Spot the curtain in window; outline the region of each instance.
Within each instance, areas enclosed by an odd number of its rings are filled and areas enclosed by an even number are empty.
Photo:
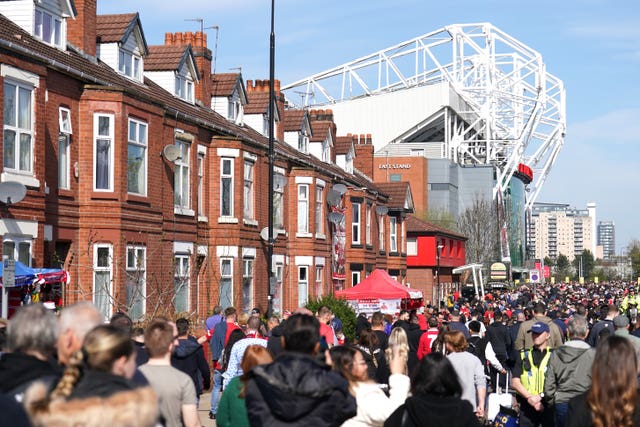
[[[96,189],[109,189],[110,161],[110,140],[106,139],[98,139],[96,142],[96,163],[95,167],[96,181]]]
[[[111,313],[110,308],[109,298],[110,284],[110,272],[106,271],[96,271],[95,274],[94,303],[96,306],[104,316],[105,320],[109,318]]]

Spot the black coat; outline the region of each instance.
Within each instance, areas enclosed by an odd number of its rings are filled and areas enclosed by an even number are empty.
[[[494,352],[499,361],[503,364],[509,357],[509,350],[512,345],[512,341],[510,332],[507,326],[499,322],[494,322],[487,327],[486,335],[492,346]]]
[[[134,390],[138,387],[134,382],[124,377],[116,375],[111,373],[91,370],[86,370],[74,388],[69,398],[72,399],[76,398],[99,397],[108,397],[118,392]]]
[[[246,405],[250,423],[252,427],[302,426],[306,427],[317,426],[339,426],[346,420],[356,415],[356,402],[354,397],[350,394],[347,381],[326,365],[315,360],[312,356],[290,352],[285,352],[269,365],[259,365],[249,372],[246,390]]]
[[[194,382],[197,395],[201,395],[204,389],[209,389],[211,384],[210,381],[211,373],[202,347],[193,336],[185,339],[179,339],[179,343],[171,357],[171,365],[190,376]]]
[[[0,359],[0,393],[13,395],[18,399],[31,384],[37,380],[42,381],[48,386],[55,385],[62,374],[59,369],[53,362],[43,361],[33,356],[21,353],[3,353]]]
[[[407,399],[406,402],[393,412],[384,424],[385,427],[481,427],[482,425],[478,420],[470,403],[457,397],[444,397],[432,395],[416,395]]]

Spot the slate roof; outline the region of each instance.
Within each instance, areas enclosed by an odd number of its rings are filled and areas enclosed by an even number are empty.
[[[228,97],[232,95],[235,88],[239,81],[241,77],[241,73],[219,73],[211,75],[212,89],[212,96],[219,97]]]
[[[424,233],[431,234],[443,234],[465,240],[467,240],[467,237],[459,233],[426,221],[420,219],[412,215],[407,217],[406,224],[406,228],[408,235],[409,233],[420,234]]]
[[[144,64],[145,71],[167,71],[178,70],[186,60],[190,52],[189,45],[160,45],[158,46],[149,46],[149,54],[145,57]]]

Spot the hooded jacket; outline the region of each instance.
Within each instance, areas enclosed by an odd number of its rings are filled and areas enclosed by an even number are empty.
[[[431,395],[418,395],[408,398],[404,404],[391,414],[384,424],[384,427],[482,427],[476,416],[470,403],[457,397],[447,397]]]
[[[209,389],[210,385],[210,369],[205,357],[203,348],[194,337],[190,337],[178,340],[179,345],[175,349],[171,357],[171,365],[190,376],[194,383],[196,390],[198,396],[202,394],[203,389]]]
[[[562,334],[559,328],[549,317],[537,314],[532,318],[520,324],[516,340],[514,343],[514,349],[518,351],[533,347],[533,341],[531,333],[528,332],[533,324],[540,322],[546,323],[550,329],[550,338],[548,344],[554,350],[561,346],[563,342]]]
[[[248,373],[249,377],[246,390],[246,403],[250,424],[254,427],[267,426],[271,427],[286,426],[339,426],[346,420],[356,415],[356,401],[349,391],[347,381],[324,364],[315,360],[312,356],[286,351],[271,364],[258,366]]]
[[[579,340],[571,340],[552,352],[545,378],[544,389],[545,398],[554,404],[567,402],[572,398],[579,395],[588,390],[591,384],[591,368],[595,354],[595,349],[591,348],[585,341]]]

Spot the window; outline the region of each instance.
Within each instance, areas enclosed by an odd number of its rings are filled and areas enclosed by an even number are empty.
[[[190,143],[180,140],[176,140],[175,144],[178,148],[180,152],[180,156],[175,160],[174,177],[174,205],[180,207],[188,209],[190,206]]]
[[[249,220],[254,220],[254,193],[253,189],[254,177],[254,162],[246,160],[244,162],[244,219]]]
[[[366,244],[370,246],[372,244],[371,231],[371,224],[372,206],[368,204],[367,203],[366,210],[366,232],[365,230],[366,236],[366,241],[365,239]]]
[[[3,142],[4,168],[10,170],[25,173],[32,173],[33,142],[33,86],[10,81],[5,78],[4,89],[4,125]]]
[[[329,141],[325,140],[323,143],[322,148],[322,161],[327,162],[327,163],[331,162],[330,150],[330,146]]]
[[[298,150],[303,153],[308,153],[309,137],[303,133],[299,133],[298,136]]]
[[[122,49],[120,49],[119,54],[119,72],[124,75],[133,79],[141,81],[141,57],[133,54]]]
[[[317,265],[316,268],[316,273],[315,277],[316,287],[315,292],[316,290],[316,297],[320,298],[323,294],[324,269],[322,265]]]
[[[298,233],[309,233],[309,184],[298,184],[298,229],[297,227]]]
[[[379,251],[384,251],[385,249],[385,227],[384,216],[379,214],[378,219],[378,237]]]
[[[406,254],[406,249],[407,251],[406,244],[406,238],[405,225],[405,221],[403,218],[401,221],[401,236],[400,234],[401,242],[401,252]]]
[[[273,213],[274,217],[273,220],[274,228],[279,229],[284,229],[284,208],[283,204],[284,192],[284,186],[278,186],[274,188],[273,201],[274,204],[273,209]],[[274,182],[286,182],[285,178],[283,174],[279,174],[278,173],[279,177],[274,177]]]
[[[174,254],[174,298],[173,300],[175,313],[185,312],[189,310],[189,299],[190,277],[190,254]]]
[[[361,271],[352,271],[351,275],[352,277],[352,286],[355,286],[360,283],[361,273]]]
[[[391,217],[389,218],[390,226],[390,247],[389,251],[393,253],[394,252],[398,252],[397,237],[397,218],[395,217]]]
[[[204,179],[205,157],[205,153],[199,151],[197,159],[198,177],[198,215],[205,216],[205,200]]]
[[[113,166],[114,122],[114,115],[94,114],[94,121],[94,190],[113,191]]]
[[[193,102],[194,90],[194,86],[193,81],[189,80],[185,76],[177,75],[175,79],[175,95],[184,100],[191,102]]]
[[[410,256],[417,256],[417,238],[408,238],[407,241],[407,255]]]
[[[390,176],[389,181],[392,182],[401,182],[402,180],[402,174],[396,173],[391,173]]]
[[[254,260],[251,258],[244,258],[243,261],[243,301],[242,305],[245,312],[250,312],[254,306],[253,299],[253,274]]]
[[[129,315],[133,321],[141,319],[145,312],[146,282],[146,248],[143,246],[127,246],[126,263],[126,305]]]
[[[233,258],[221,258],[220,263],[220,271],[219,294],[219,305],[225,308],[233,305]]]
[[[147,124],[143,122],[133,119],[129,119],[128,140],[128,161],[127,165],[128,183],[128,192],[133,194],[146,195],[146,168],[147,146]]]
[[[323,206],[323,192],[324,188],[317,185],[316,189],[315,212],[315,231],[317,235],[324,235],[324,229]]]
[[[94,258],[93,267],[94,271],[93,298],[93,302],[98,309],[103,315],[105,319],[109,319],[112,313],[112,259],[113,255],[112,250],[112,245],[108,244],[98,244],[94,246]]]
[[[309,282],[308,272],[309,266],[298,266],[298,306],[301,307],[306,305],[308,301],[308,280]]]
[[[352,203],[352,244],[360,244],[361,242],[360,234],[361,224],[361,203]]]
[[[284,265],[281,263],[276,263],[275,268],[276,286],[274,295],[272,297],[272,303],[274,312],[282,314],[282,308],[283,286],[283,279]]]
[[[3,240],[2,251],[2,255],[6,256],[10,259],[16,260],[28,266],[31,266],[31,238],[16,237],[6,235]]]
[[[221,168],[220,201],[220,215],[224,217],[231,217],[234,215],[233,208],[233,187],[234,167],[233,158],[221,158]]]
[[[59,108],[59,124],[58,147],[58,187],[62,189],[70,189],[70,137],[72,133],[70,110],[63,108]]]
[[[34,36],[39,39],[48,44],[60,47],[62,47],[62,18],[55,16],[50,13],[39,8],[36,8],[35,15]]]

